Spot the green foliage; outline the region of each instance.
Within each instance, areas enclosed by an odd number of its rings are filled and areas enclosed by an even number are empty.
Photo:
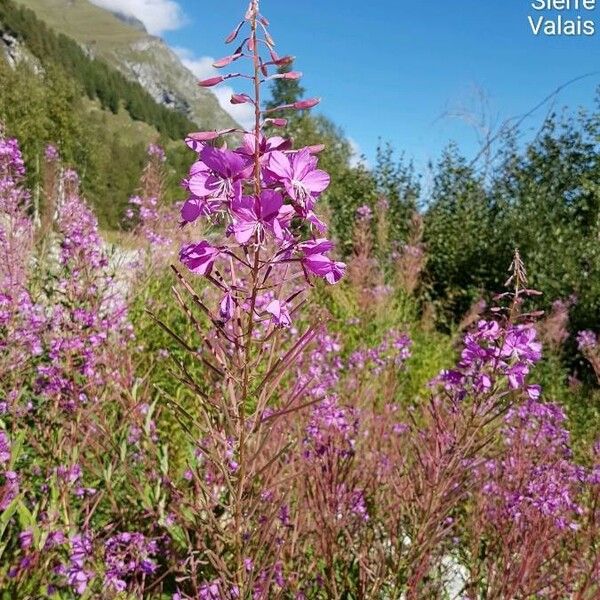
[[[128,115],[122,109],[117,116],[99,109],[97,105],[83,98],[79,85],[59,67],[50,66],[41,73],[37,73],[23,61],[13,69],[0,59],[0,119],[8,134],[19,138],[26,161],[29,187],[35,191],[39,188],[44,147],[50,142],[58,146],[65,162],[75,167],[82,179],[83,191],[93,205],[102,227],[115,229],[122,225],[124,209],[138,185],[140,174],[146,159],[146,145],[158,138],[158,133],[148,126],[133,123]],[[167,148],[167,169],[166,196],[174,200],[181,199],[182,191],[179,185],[180,173],[185,172],[193,156],[182,142],[169,144]]]
[[[75,81],[79,83],[90,99],[98,99],[102,107],[116,114],[122,104],[133,119],[149,123],[161,133],[172,139],[181,139],[190,131],[194,129],[193,123],[183,115],[158,104],[142,86],[125,78],[121,73],[102,61],[89,57],[74,40],[62,34],[57,34],[42,21],[38,19],[33,11],[23,7],[18,7],[10,0],[0,0],[0,21],[20,39],[24,41],[28,49],[46,68],[52,65],[58,66]]]
[[[493,232],[494,228],[494,215],[483,183],[461,155],[456,146],[450,145],[444,152],[435,169],[432,192],[425,216],[425,228],[424,239],[428,256],[426,277],[434,300],[442,299],[444,312],[453,316],[462,315],[477,297],[493,283],[499,267],[504,272],[510,263],[510,258],[495,255]],[[494,264],[491,265],[481,258],[494,256]]]
[[[405,242],[408,231],[408,225],[412,215],[418,208],[418,201],[421,189],[419,176],[415,172],[414,165],[401,154],[397,159],[390,143],[378,145],[375,166],[373,173],[377,186],[377,194],[387,200],[389,208],[390,241]]]
[[[577,118],[550,116],[535,139],[520,152],[510,138],[505,142],[493,179],[487,183],[466,161],[455,146],[449,146],[434,171],[434,185],[425,215],[425,239],[428,255],[427,276],[432,298],[441,306],[446,322],[461,316],[479,295],[501,290],[514,249],[518,247],[528,270],[530,287],[543,292],[542,303],[547,308],[553,300],[575,294],[578,299],[571,318],[574,330],[597,327],[597,316],[600,312],[600,189],[597,184],[600,174],[598,143],[600,139],[599,113],[590,114],[580,113]]]
[[[531,286],[543,292],[546,305],[553,300],[575,294],[578,300],[571,316],[574,327],[580,329],[597,327],[600,310],[600,188],[597,183],[600,178],[600,157],[598,153],[600,137],[600,113],[591,114],[581,113],[577,118],[550,116],[542,130],[522,155],[509,157],[506,168],[492,190],[498,204],[503,207],[501,225],[498,229],[497,247],[504,243],[504,254],[508,253],[508,248],[518,246],[529,271]]]

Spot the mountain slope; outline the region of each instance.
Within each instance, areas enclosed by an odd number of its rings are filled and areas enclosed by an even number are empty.
[[[181,112],[197,124],[199,128],[226,128],[234,125],[233,119],[220,107],[216,98],[210,91],[198,87],[196,78],[181,62],[175,53],[159,38],[149,35],[134,24],[130,25],[110,12],[96,6],[85,0],[17,0],[22,4],[31,9],[52,28],[74,39],[92,55],[115,67],[130,79],[139,83],[149,92],[156,101]]]

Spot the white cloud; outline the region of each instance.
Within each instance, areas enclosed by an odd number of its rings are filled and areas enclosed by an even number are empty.
[[[221,108],[231,115],[243,128],[250,129],[254,123],[254,107],[250,104],[231,105],[230,101],[231,95],[235,92],[231,86],[221,84],[210,89],[217,99]],[[195,57],[192,52],[185,48],[178,47],[174,49],[184,65],[199,79],[204,79],[215,76],[219,73],[212,65],[215,61],[214,57],[207,56]]]
[[[108,10],[122,13],[126,15],[135,17],[142,22],[150,34],[159,35],[164,32],[177,29],[183,25],[185,20],[182,8],[175,0],[91,0],[92,3]]]
[[[350,137],[348,137],[348,142],[350,145],[351,150],[350,163],[351,166],[354,167],[361,165],[368,168],[369,164],[364,155],[360,146],[357,141]]]

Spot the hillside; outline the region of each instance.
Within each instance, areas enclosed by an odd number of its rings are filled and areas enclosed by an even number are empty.
[[[232,126],[234,121],[220,106],[212,93],[197,86],[196,78],[181,62],[175,53],[159,38],[148,34],[135,22],[127,23],[121,18],[84,0],[17,0],[22,4],[31,9],[52,28],[76,40],[91,55],[102,60],[115,67],[129,79],[140,83],[157,102],[175,109],[184,114],[201,128],[222,128]]]
[[[47,143],[58,146],[64,161],[80,173],[83,192],[94,207],[103,228],[118,229],[128,225],[123,217],[130,196],[136,191],[148,144],[159,142],[166,146],[168,179],[165,197],[173,201],[179,198],[178,173],[183,172],[190,157],[181,138],[197,126],[186,116],[157,103],[143,87],[103,61],[92,59],[76,41],[62,34],[58,34],[27,7],[17,6],[9,0],[0,0],[0,126],[7,135],[19,138],[27,168],[29,186],[38,190],[44,177],[44,150]]]

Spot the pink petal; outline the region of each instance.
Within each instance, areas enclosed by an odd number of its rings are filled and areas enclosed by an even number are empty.
[[[329,174],[324,171],[320,170],[315,170],[308,173],[303,177],[302,182],[305,187],[313,193],[320,193],[328,187],[330,182],[330,178]]]
[[[213,266],[215,260],[220,253],[220,249],[213,246],[208,241],[202,241],[197,244],[191,244],[182,248],[180,252],[180,261],[191,271],[201,275],[205,275],[209,274]]]
[[[184,221],[188,222],[192,222],[196,220],[201,214],[201,210],[200,205],[198,199],[188,199],[184,204],[181,210],[181,216]]]
[[[274,151],[270,153],[268,165],[268,169],[277,177],[281,179],[293,179],[293,172],[287,155],[280,151]]]
[[[232,228],[236,241],[240,244],[246,244],[252,237],[256,230],[257,225],[257,221],[238,221],[233,224]]]
[[[261,218],[265,221],[270,221],[276,217],[283,203],[282,195],[272,190],[266,190],[261,193],[259,204],[260,204],[260,212]]]

